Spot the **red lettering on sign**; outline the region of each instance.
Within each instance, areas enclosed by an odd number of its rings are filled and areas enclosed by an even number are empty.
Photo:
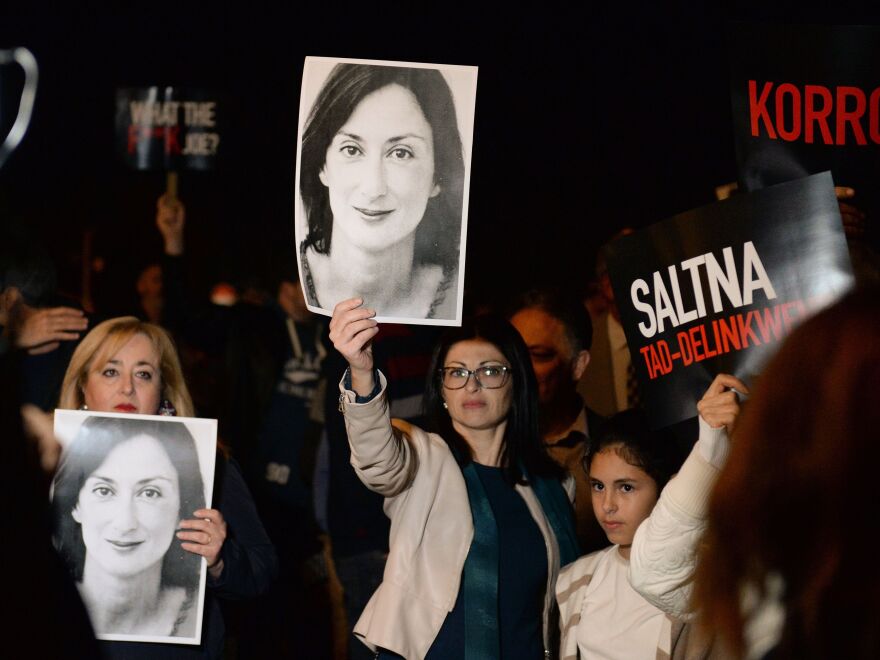
[[[867,144],[864,131],[859,120],[865,114],[866,106],[866,99],[864,91],[856,87],[846,86],[839,86],[837,90],[836,138],[835,142],[838,146],[845,144],[846,136],[846,123],[850,124],[857,143],[861,145]],[[847,110],[847,97],[855,98],[856,102],[855,110]]]
[[[805,141],[811,145],[814,141],[814,123],[818,123],[824,145],[833,143],[828,117],[831,113],[833,105],[833,98],[831,93],[826,87],[817,85],[806,85],[804,90],[805,108]],[[821,109],[817,109],[815,102],[817,97],[821,97],[822,101]]]
[[[856,86],[838,86],[833,88],[811,84],[800,86],[790,83],[763,82],[759,93],[757,80],[748,80],[750,130],[753,137],[760,137],[764,135],[770,139],[782,139],[788,141],[803,140],[806,144],[846,145],[848,140],[862,146],[867,145],[869,140],[875,144],[880,144],[880,87],[873,89],[870,93]],[[773,105],[768,104],[773,93]]]
[[[179,126],[167,126],[165,132],[165,155],[172,154],[176,155],[181,153],[181,148],[178,140],[179,130]]]
[[[755,80],[748,80],[749,96],[749,108],[751,124],[751,135],[755,137],[759,136],[758,122],[760,118],[763,122],[769,138],[776,139],[776,135],[767,110],[767,102],[773,83],[765,83],[760,98],[756,98],[757,92],[757,84]]]
[[[787,141],[793,141],[799,138],[801,131],[801,99],[800,90],[792,84],[788,83],[783,83],[776,88],[775,99],[776,128],[780,137]],[[791,109],[792,125],[791,130],[787,130],[785,126],[785,105],[784,97],[787,93],[791,98],[790,105]]]
[[[684,331],[676,333],[678,340],[680,349],[680,353],[684,367],[690,365],[693,361],[693,355],[688,338],[688,333]]]
[[[749,347],[749,337],[752,337],[752,345],[760,345],[761,343],[751,327],[752,319],[755,313],[751,311],[747,313],[744,321],[742,314],[736,315],[737,323],[739,330],[739,334],[742,340],[743,349]]]
[[[128,129],[127,153],[131,154],[135,153],[138,141],[139,130],[137,126],[131,124]]]
[[[880,144],[880,87],[871,92],[869,103],[869,134],[872,141],[877,144]]]

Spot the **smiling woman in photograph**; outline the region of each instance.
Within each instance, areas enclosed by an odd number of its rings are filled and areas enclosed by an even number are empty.
[[[56,517],[56,544],[71,570],[98,634],[114,634],[193,637],[196,623],[194,600],[198,594],[199,556],[185,551],[174,539],[180,522],[205,505],[204,490],[194,440],[183,423],[119,418],[92,417],[85,421],[69,447],[55,479],[53,503]]]
[[[455,319],[457,308],[458,264],[463,205],[464,162],[455,106],[449,86],[439,70],[342,63],[336,65],[324,84],[306,122],[302,137],[300,191],[307,218],[307,236],[299,247],[305,292],[309,304],[328,309],[335,301],[358,295],[385,317]]]

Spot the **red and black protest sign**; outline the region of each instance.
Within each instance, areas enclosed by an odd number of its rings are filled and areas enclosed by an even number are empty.
[[[875,184],[880,178],[880,28],[862,26],[772,25],[732,23],[729,32],[732,109],[740,182],[744,190],[749,191],[830,169],[836,185],[850,187],[856,190],[855,204],[875,217],[880,211],[880,188]]]
[[[130,167],[140,170],[162,170],[173,171],[214,169],[220,141],[216,96],[208,91],[170,87],[120,88],[116,96],[116,130],[118,151],[123,159]]]
[[[834,301],[852,286],[852,275],[838,207],[830,174],[826,172],[747,194],[672,217],[635,234],[623,237],[609,246],[608,266],[616,301],[647,411],[656,427],[669,425],[696,416],[695,405],[717,373],[731,373],[749,383],[792,328],[808,315]]]

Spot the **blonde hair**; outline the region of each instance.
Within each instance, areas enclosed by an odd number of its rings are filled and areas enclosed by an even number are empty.
[[[62,409],[80,409],[84,403],[83,389],[91,371],[107,362],[135,335],[142,334],[151,341],[159,356],[159,369],[161,398],[169,400],[180,416],[194,417],[193,403],[184,379],[177,352],[172,339],[164,329],[151,323],[143,322],[135,317],[127,316],[107,320],[94,327],[81,342],[74,352],[64,377],[58,407]]]

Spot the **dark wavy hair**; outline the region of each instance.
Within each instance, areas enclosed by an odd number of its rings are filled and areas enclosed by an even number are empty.
[[[563,478],[564,472],[547,454],[538,430],[537,384],[527,347],[516,329],[500,315],[488,314],[466,319],[460,327],[446,330],[434,350],[424,396],[425,413],[431,421],[434,429],[448,444],[461,465],[465,465],[472,460],[472,453],[468,444],[453,427],[451,418],[443,406],[442,387],[440,371],[451,347],[458,342],[477,339],[493,344],[504,356],[511,366],[512,399],[506,427],[501,462],[510,483],[526,483],[520,465],[530,474]]]
[[[52,508],[54,521],[54,541],[57,549],[66,562],[74,580],[81,581],[86,553],[80,524],[75,521],[72,514],[85,481],[100,466],[115,447],[139,435],[146,435],[159,441],[178,473],[180,497],[179,520],[190,518],[195,510],[205,507],[204,488],[194,439],[183,422],[93,416],[85,420],[72,443],[67,447],[55,478]],[[162,586],[179,586],[194,590],[198,584],[200,556],[183,550],[178,542],[172,542],[163,560],[162,573]]]
[[[440,188],[439,194],[429,199],[423,218],[415,233],[415,263],[438,263],[446,270],[457,266],[463,197],[464,165],[461,140],[451,91],[441,72],[435,69],[407,68],[376,65],[341,63],[334,67],[324,84],[305,124],[302,141],[300,172],[300,192],[307,216],[308,234],[304,244],[321,254],[330,252],[333,218],[327,189],[318,177],[325,163],[327,151],[334,137],[366,96],[388,85],[397,84],[410,91],[416,98],[433,134],[434,162],[434,181]]]
[[[595,436],[588,441],[582,462],[583,469],[588,474],[593,458],[603,450],[610,449],[629,464],[642,470],[654,480],[658,494],[682,465],[682,458],[675,435],[667,429],[653,430],[645,413],[637,409],[630,409],[618,413],[603,422]]]

